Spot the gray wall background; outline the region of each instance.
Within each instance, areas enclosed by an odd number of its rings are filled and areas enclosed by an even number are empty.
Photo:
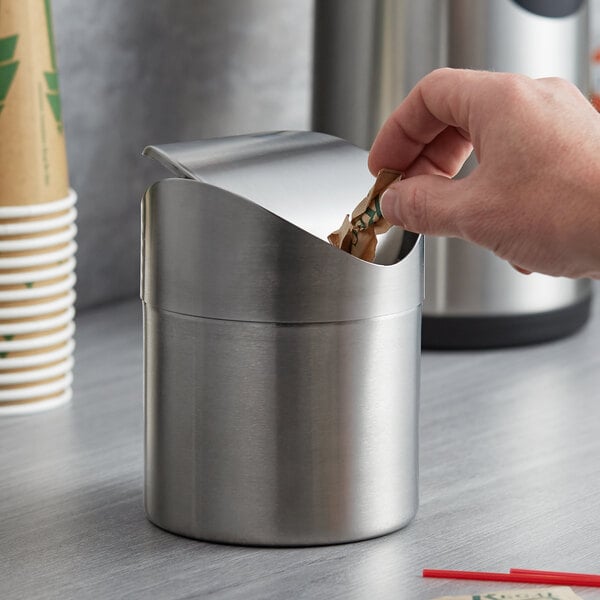
[[[53,13],[71,184],[78,193],[78,307],[83,308],[139,294],[139,201],[146,187],[167,172],[139,154],[145,145],[275,129],[308,129],[309,123],[313,0],[53,0]]]

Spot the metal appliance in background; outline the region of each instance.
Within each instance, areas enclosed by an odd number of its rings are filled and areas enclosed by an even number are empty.
[[[325,239],[347,210],[347,200],[367,191],[373,182],[366,168],[366,152],[338,138],[312,132],[279,132],[150,147],[145,150],[177,176],[151,185],[143,199],[142,240],[142,297],[144,304],[145,452],[145,504],[149,520],[172,532],[211,541],[265,545],[311,545],[352,541],[380,535],[405,526],[417,509],[417,445],[423,255],[423,236],[405,233],[400,246],[386,233],[373,265],[330,246]]]
[[[586,93],[588,76],[588,25],[587,0],[344,0],[317,0],[315,13],[313,129],[334,134],[365,148],[369,147],[384,120],[420,78],[437,67],[444,66],[514,72],[534,77],[559,76],[571,81]],[[422,341],[425,348],[473,348],[498,347],[540,342],[571,334],[584,325],[590,313],[591,286],[589,281],[550,277],[538,274],[524,276],[489,251],[457,239],[428,237],[426,241],[425,282]],[[464,176],[477,165],[471,158],[458,176]]]

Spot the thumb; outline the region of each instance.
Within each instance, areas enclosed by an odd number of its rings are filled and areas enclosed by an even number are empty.
[[[420,175],[396,182],[386,189],[381,198],[381,208],[383,216],[391,223],[413,232],[438,236],[459,237],[461,229],[460,217],[465,200],[465,190],[464,179],[453,180],[443,176],[433,175]]]

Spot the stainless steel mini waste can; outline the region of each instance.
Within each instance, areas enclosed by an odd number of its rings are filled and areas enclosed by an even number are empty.
[[[367,152],[337,138],[312,132],[277,132],[150,147],[144,153],[158,159],[178,177],[158,181],[147,190],[142,203],[142,296],[144,311],[145,444],[145,507],[149,520],[164,529],[193,538],[238,544],[295,546],[348,542],[381,535],[402,528],[414,516],[417,506],[420,327],[423,286],[423,247],[421,235],[406,234],[400,245],[392,229],[381,242],[373,265],[330,246],[325,239],[374,182],[366,167]]]

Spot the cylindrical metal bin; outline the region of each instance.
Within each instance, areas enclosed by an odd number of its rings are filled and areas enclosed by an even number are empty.
[[[355,200],[373,183],[366,167],[366,152],[334,137],[307,132],[281,132],[148,148],[148,153],[188,179],[167,179],[150,186],[143,200],[142,241],[142,296],[144,308],[145,429],[145,502],[148,519],[168,531],[205,540],[243,544],[296,546],[354,541],[391,532],[406,525],[417,509],[417,444],[423,251],[421,236],[409,235],[388,265],[363,262],[323,241]]]

